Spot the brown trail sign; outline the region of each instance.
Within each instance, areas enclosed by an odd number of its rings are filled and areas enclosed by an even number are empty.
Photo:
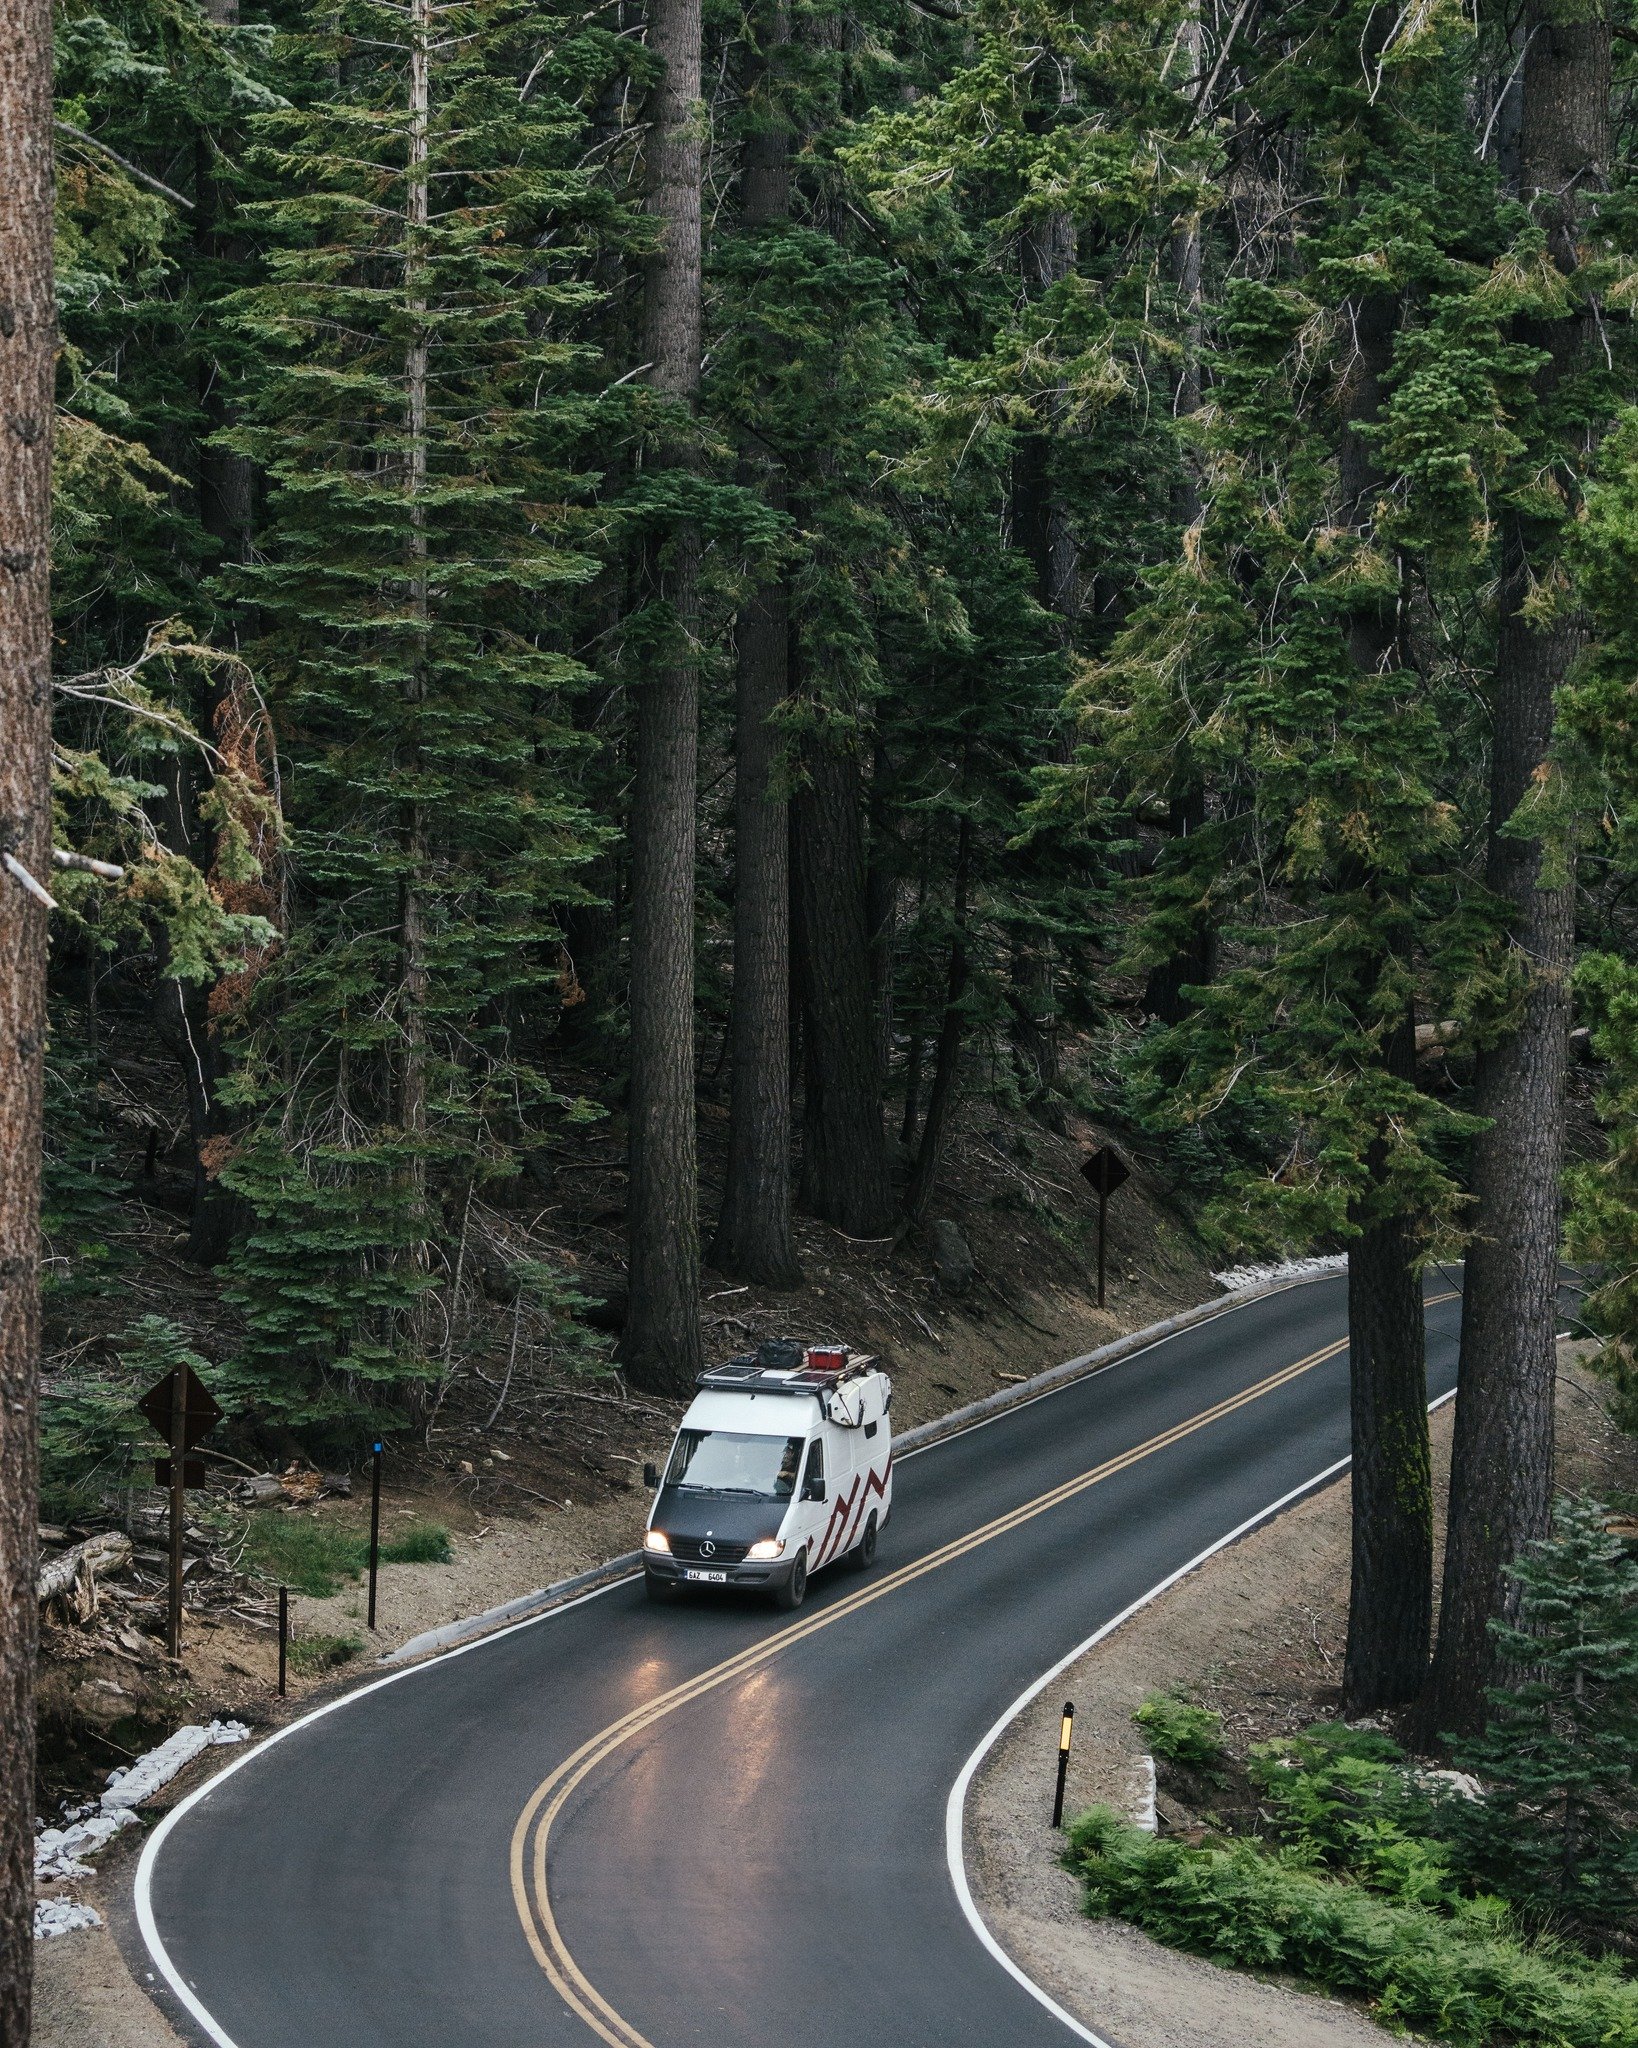
[[[1080,1170],[1098,1196],[1097,1307],[1105,1306],[1106,1276],[1106,1208],[1108,1197],[1119,1189],[1130,1177],[1130,1168],[1113,1147],[1103,1146],[1083,1162]]]
[[[222,1409],[189,1365],[181,1364],[159,1381],[137,1404],[141,1414],[170,1445],[170,1457],[155,1461],[155,1483],[167,1487],[170,1494],[170,1555],[167,1651],[174,1659],[181,1655],[183,1536],[185,1516],[184,1488],[204,1485],[204,1462],[186,1456],[221,1420]]]

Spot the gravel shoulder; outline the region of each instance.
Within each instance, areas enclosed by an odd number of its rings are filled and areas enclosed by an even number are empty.
[[[1076,1736],[1065,1804],[1070,1815],[1100,1802],[1134,1813],[1142,1790],[1141,1741],[1130,1715],[1150,1692],[1175,1686],[1221,1714],[1235,1747],[1304,1726],[1338,1707],[1348,1585],[1350,1492],[1346,1478],[1298,1504],[1182,1581],[1073,1666],[1003,1735],[974,1783],[967,1806],[968,1874],[975,1902],[998,1942],[1060,2005],[1117,2048],[1380,2048],[1387,2036],[1363,2010],[1313,1992],[1254,1978],[1168,1949],[1121,1922],[1089,1920],[1081,1911],[1078,1884],[1057,1862],[1062,1840],[1049,1826],[1060,1709],[1067,1698],[1076,1704]],[[1588,1345],[1560,1345],[1558,1478],[1562,1487],[1592,1491],[1638,1482],[1638,1447],[1610,1426],[1579,1362]],[[1448,1403],[1432,1419],[1441,1552],[1453,1409]]]

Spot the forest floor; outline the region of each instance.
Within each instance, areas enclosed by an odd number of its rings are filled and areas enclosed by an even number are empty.
[[[1225,1744],[1239,1757],[1255,1742],[1291,1733],[1338,1711],[1349,1574],[1350,1488],[1343,1478],[1211,1560],[1081,1659],[1010,1726],[976,1780],[968,1806],[969,1869],[976,1901],[994,1935],[1032,1978],[1088,2027],[1132,2048],[1379,2048],[1388,2036],[1359,2008],[1279,1981],[1263,1981],[1163,1947],[1132,1926],[1085,1917],[1078,1882],[1059,1862],[1064,1839],[1049,1826],[1062,1701],[1075,1701],[1075,1742],[1065,1802],[1069,1816],[1101,1803],[1135,1815],[1145,1782],[1139,1760],[1145,1747],[1131,1714],[1153,1692],[1173,1689],[1222,1716]],[[1638,1443],[1612,1426],[1582,1362],[1590,1344],[1561,1343],[1557,1407],[1559,1486],[1605,1498],[1638,1490]],[[1447,1403],[1433,1419],[1441,1555],[1453,1407]],[[1187,1830],[1196,1818],[1165,1794],[1157,1800],[1160,1827]]]

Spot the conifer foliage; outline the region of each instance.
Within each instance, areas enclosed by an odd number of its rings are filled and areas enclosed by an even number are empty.
[[[538,63],[551,25],[525,7],[361,5],[296,37],[285,58],[312,96],[255,122],[254,174],[273,192],[245,208],[265,244],[264,275],[231,309],[237,339],[262,362],[226,445],[259,466],[269,497],[257,558],[224,581],[260,629],[251,651],[285,746],[303,764],[290,789],[290,937],[259,986],[233,1096],[249,1116],[223,1174],[254,1216],[230,1269],[251,1333],[245,1363],[292,1421],[326,1413],[325,1374],[396,1384],[432,1369],[424,1297],[445,1278],[444,1248],[460,1225],[439,1197],[509,1171],[510,1148],[553,1101],[540,1053],[557,970],[552,940],[593,834],[571,791],[571,693],[585,678],[550,619],[554,593],[591,577],[568,442],[579,347],[562,329],[588,293],[540,244],[575,231],[583,184],[562,163],[573,114]]]

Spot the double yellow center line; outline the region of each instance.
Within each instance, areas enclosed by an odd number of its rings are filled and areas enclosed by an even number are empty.
[[[1056,1487],[785,1628],[626,1713],[585,1742],[538,1786],[519,1817],[511,1839],[510,1864],[514,1901],[529,1944],[544,1973],[564,2001],[609,2048],[653,2048],[653,2044],[610,2005],[580,1969],[554,1917],[549,1891],[548,1848],[552,1827],[571,1798],[597,1766],[632,1739],[687,1704],[760,1668],[798,1643],[1055,1508],[1108,1479],[1273,1392],[1347,1349],[1346,1337],[1320,1349],[1129,1450]],[[1427,1299],[1427,1308],[1456,1297],[1449,1293]]]

